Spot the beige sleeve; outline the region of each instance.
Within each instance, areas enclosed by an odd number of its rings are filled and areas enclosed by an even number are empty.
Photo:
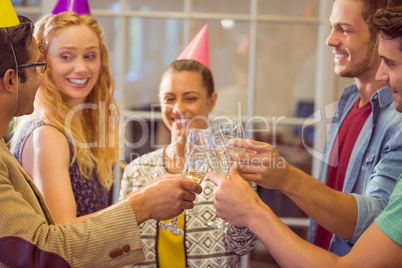
[[[4,247],[8,241],[18,239],[18,243],[10,244],[15,248],[10,248],[10,252],[14,252],[15,259],[27,258],[26,263],[34,264],[38,260],[28,254],[24,254],[24,246],[33,246],[39,252],[50,252],[58,255],[68,262],[71,267],[117,267],[143,261],[144,257],[140,235],[135,215],[128,202],[122,202],[93,217],[85,219],[82,223],[76,224],[52,225],[44,214],[45,209],[41,203],[42,197],[34,193],[23,173],[11,158],[0,156],[0,244]],[[0,263],[4,263],[3,257],[10,261],[10,256],[0,256]]]

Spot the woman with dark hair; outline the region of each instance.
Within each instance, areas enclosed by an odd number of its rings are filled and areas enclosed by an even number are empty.
[[[166,174],[180,174],[182,170],[186,137],[189,128],[208,128],[208,115],[214,107],[218,95],[214,90],[214,84],[212,74],[209,68],[195,60],[187,59],[173,61],[166,69],[161,80],[159,90],[159,98],[162,109],[162,115],[164,123],[171,132],[171,142],[168,146],[146,154],[136,159],[126,167],[121,184],[120,197],[150,183],[156,178]],[[203,222],[210,219],[215,215],[213,185],[209,180],[202,181],[203,192],[197,198],[195,202],[199,214],[195,216],[179,215],[178,226],[185,230],[185,235],[181,236],[172,234],[158,227],[158,220],[149,220],[140,226],[142,240],[146,257],[146,262],[139,264],[139,267],[172,267],[173,263],[175,267],[240,267],[239,255],[247,254],[254,246],[256,238],[247,228],[238,228],[230,225],[227,229],[214,229],[206,227]]]

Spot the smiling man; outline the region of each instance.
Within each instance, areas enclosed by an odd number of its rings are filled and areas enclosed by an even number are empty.
[[[247,161],[261,159],[260,163],[267,159],[272,163],[277,163],[280,157],[271,145],[254,141],[240,141],[240,147],[256,151],[253,153],[239,153],[236,157],[244,162],[237,170],[244,179],[255,182],[264,188],[281,190],[312,218],[312,222],[310,226],[308,240],[341,256],[349,252],[356,241],[388,204],[389,198],[395,186],[398,177],[402,172],[402,165],[394,165],[402,156],[402,122],[401,115],[395,111],[391,92],[386,86],[386,82],[375,80],[376,72],[382,60],[378,54],[378,36],[370,30],[366,21],[370,15],[382,8],[402,5],[402,0],[335,0],[329,20],[331,31],[326,42],[332,49],[334,56],[334,72],[341,77],[353,77],[355,82],[345,88],[339,100],[336,112],[329,129],[318,180],[287,163],[284,168],[266,168],[269,164],[259,166]]]
[[[215,205],[217,209],[217,215],[223,218],[232,224],[241,227],[247,227],[258,236],[277,261],[281,267],[397,267],[401,267],[402,259],[402,174],[399,178],[388,205],[385,209],[375,220],[361,236],[349,253],[342,257],[337,256],[316,246],[309,244],[294,233],[283,223],[279,220],[268,206],[264,204],[251,189],[246,181],[241,178],[233,167],[229,179],[212,172],[208,174],[208,178],[215,183]],[[376,75],[377,79],[386,82],[391,90],[395,99],[395,107],[398,112],[402,112],[402,7],[396,7],[391,9],[378,11],[370,20],[374,33],[380,30],[379,51],[382,61]],[[401,166],[402,158],[396,159],[393,165]],[[400,135],[394,138],[400,139]]]
[[[371,26],[381,31],[380,36],[379,54],[382,59],[382,62],[377,72],[376,79],[386,81],[389,89],[390,89],[395,100],[395,107],[398,112],[402,112],[402,38],[402,7],[397,7],[399,8],[392,9],[388,12],[378,12],[375,18],[371,23]],[[389,17],[393,17],[390,20]]]

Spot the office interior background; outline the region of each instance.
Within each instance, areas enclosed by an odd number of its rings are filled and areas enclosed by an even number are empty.
[[[204,25],[208,24],[210,61],[218,98],[217,104],[210,117],[211,121],[223,115],[242,118],[250,138],[271,143],[287,161],[316,177],[318,173],[320,154],[323,150],[327,127],[331,121],[335,105],[345,85],[354,80],[337,77],[333,72],[333,54],[325,42],[330,30],[328,21],[333,1],[326,0],[89,0],[92,14],[103,29],[117,90],[115,97],[126,120],[125,133],[126,143],[120,144],[123,158],[128,162],[140,155],[170,143],[169,131],[164,127],[158,107],[158,86],[164,70],[179,54]],[[308,221],[306,215],[284,196],[274,191],[259,189],[259,194],[288,225],[302,237],[306,236]],[[28,17],[35,21],[43,15],[51,12],[57,0],[11,0],[17,13]],[[263,246],[259,244],[247,258],[243,267],[276,267],[275,261],[271,259]],[[118,179],[114,186],[113,201],[117,199],[119,184]]]

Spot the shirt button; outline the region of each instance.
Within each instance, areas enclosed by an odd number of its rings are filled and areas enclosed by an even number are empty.
[[[374,96],[374,100],[377,100],[378,99],[378,95],[377,94]]]
[[[117,252],[116,251],[112,251],[110,254],[111,259],[112,258],[116,258],[117,256]]]
[[[124,252],[123,249],[120,248],[116,250],[116,252],[117,256],[121,256]]]
[[[130,246],[129,245],[125,245],[123,248],[124,252],[129,252],[130,250]]]

